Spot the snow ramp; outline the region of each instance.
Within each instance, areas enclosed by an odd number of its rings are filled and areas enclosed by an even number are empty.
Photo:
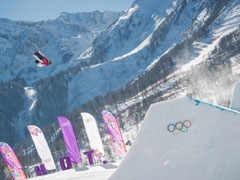
[[[110,180],[172,180],[176,179],[181,180],[240,180],[240,112],[210,104],[186,97],[176,99],[164,102],[156,103],[151,105],[144,119],[144,123],[132,147],[116,171],[110,178]],[[185,121],[185,125],[178,123]],[[173,131],[176,124],[176,131]],[[182,133],[179,129],[183,131]]]

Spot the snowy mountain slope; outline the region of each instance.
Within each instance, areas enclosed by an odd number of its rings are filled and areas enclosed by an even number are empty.
[[[229,102],[233,85],[239,78],[237,74],[232,74],[231,71],[237,73],[237,69],[236,65],[238,60],[240,44],[239,41],[239,1],[234,0],[232,1],[197,1],[195,7],[200,7],[199,14],[193,24],[199,24],[199,28],[194,29],[192,25],[188,28],[179,44],[175,44],[160,56],[154,59],[141,76],[132,81],[119,90],[112,93],[107,94],[117,102],[106,106],[113,109],[113,112],[129,107],[133,109],[138,106],[138,110],[154,101],[160,101],[163,99],[174,97],[180,93],[185,93],[203,100],[209,101],[218,104],[227,105]],[[96,68],[105,64],[114,63],[122,64],[126,65],[128,61],[127,55],[118,61],[114,59],[98,65],[94,66]],[[223,36],[216,38],[216,32],[224,29],[229,29],[223,33],[229,36]],[[131,121],[136,122],[136,120],[128,118],[122,118],[127,127],[127,121]],[[129,57],[130,64],[127,69],[132,66],[135,59]],[[231,14],[231,20],[235,23],[229,24],[230,20],[226,14]],[[121,78],[129,77],[129,74],[122,73]],[[120,69],[118,65],[117,71],[113,68],[116,77]],[[115,77],[109,76],[109,82]],[[216,51],[224,51],[224,55]],[[103,97],[103,102],[106,101],[107,97]],[[139,63],[141,67],[147,65]],[[230,67],[223,67],[230,63]],[[144,72],[140,69],[138,73]],[[82,97],[76,94],[75,97]],[[101,90],[107,86],[102,86]],[[134,114],[132,118],[137,118]],[[142,57],[137,60],[145,59]],[[135,113],[142,114],[140,111]],[[200,65],[197,67],[193,64]],[[224,88],[224,90],[218,90]]]
[[[173,45],[183,38],[183,34],[188,37],[200,28],[198,24],[204,23],[204,18],[206,21],[206,16],[210,16],[212,9],[217,2],[213,3],[208,1],[160,1],[162,2],[152,0],[148,2],[142,1],[136,1],[133,5],[111,28],[111,30],[101,34],[94,42],[92,49],[92,61],[103,62],[101,61],[115,60],[119,60],[138,53],[138,56],[133,56],[132,58],[140,59],[146,58],[146,61],[151,61],[154,57],[158,57]],[[155,51],[157,51],[157,56],[153,56]],[[140,52],[144,49],[147,49],[143,52]]]
[[[234,1],[233,4],[226,6],[218,17],[215,21],[209,28],[209,32],[207,37],[200,40],[195,41],[193,45],[194,45],[195,53],[192,57],[189,58],[189,63],[185,64],[182,68],[182,70],[186,70],[190,67],[204,61],[207,59],[214,49],[218,47],[220,42],[223,37],[239,29],[240,25],[240,4],[238,1]]]
[[[121,13],[112,12],[108,11],[103,13],[96,11],[91,13],[77,13],[73,14],[67,13],[63,13],[55,20],[36,22],[12,21],[8,19],[0,19],[0,75],[1,87],[0,100],[1,98],[0,107],[1,121],[0,123],[2,128],[7,127],[8,131],[0,134],[3,141],[16,143],[18,139],[13,137],[24,137],[26,132],[26,125],[34,122],[39,125],[47,122],[58,114],[67,112],[63,109],[67,109],[63,99],[60,98],[64,91],[62,87],[59,98],[55,88],[51,91],[43,90],[37,85],[42,82],[47,84],[40,87],[49,87],[49,80],[40,81],[43,79],[58,73],[71,66],[71,61],[78,57],[81,52],[88,48],[96,37],[117,19]],[[54,63],[47,68],[37,68],[32,55],[36,49],[39,49]],[[46,93],[50,98],[50,102],[49,107],[44,104],[42,97],[46,98]],[[54,111],[49,109],[59,106],[51,103],[64,103],[63,107],[57,108]],[[13,130],[15,123],[19,125],[18,131]],[[36,95],[31,97],[28,91],[34,91]],[[13,103],[12,99],[14,96],[17,103]],[[51,87],[58,82],[51,83]],[[18,135],[14,133],[25,132]],[[37,115],[34,113],[40,109]],[[61,82],[56,85],[60,87]],[[53,113],[52,117],[49,113]],[[65,82],[65,87],[67,87]]]
[[[35,81],[39,80],[40,76],[44,78],[50,75],[53,71],[58,70],[58,72],[72,59],[74,59],[86,49],[88,48],[96,37],[117,19],[121,13],[107,12],[102,13],[97,11],[90,13],[77,13],[73,14],[67,13],[62,13],[57,19],[38,22],[29,22],[13,21],[6,19],[0,19],[0,56],[1,72],[0,81],[8,81],[16,78],[16,77],[24,79],[30,85]],[[45,70],[44,74],[41,70],[35,68],[34,59],[32,56],[36,49],[40,49],[54,64]]]
[[[102,95],[106,94],[107,91],[116,90],[124,86],[125,83],[134,79],[144,71],[151,63],[155,58],[163,53],[175,43],[179,41],[192,20],[198,13],[192,14],[192,17],[184,17],[193,6],[191,2],[185,7],[185,3],[179,4],[178,8],[175,3],[171,2],[169,3],[163,2],[159,4],[154,1],[149,2],[138,5],[137,2],[122,16],[119,19],[116,23],[111,26],[109,30],[101,34],[93,43],[92,51],[88,52],[91,56],[90,61],[97,64],[96,66],[92,66],[91,69],[87,68],[77,74],[74,82],[70,84],[70,90],[75,87],[77,81],[81,82],[80,86],[85,89],[88,89],[87,95],[83,93],[87,91],[74,91],[70,93],[73,99],[78,98],[77,102],[85,102],[89,100],[88,95],[95,94]],[[169,8],[174,6],[177,11],[167,18],[168,15],[165,8]],[[102,80],[97,88],[94,84],[97,77],[94,78],[94,75],[99,76],[99,80]],[[174,22],[181,13],[182,17],[178,18],[179,24],[183,21],[188,24],[183,24],[179,25]],[[88,76],[84,76],[85,71],[89,71]],[[163,29],[167,29],[164,34],[160,31]],[[155,6],[154,11],[150,11],[154,5]],[[79,61],[84,60],[83,58],[79,58]],[[69,98],[70,102],[74,102]],[[165,37],[162,40],[161,37]]]
[[[92,62],[97,64],[89,69],[87,68],[77,74],[76,77],[69,87],[70,91],[69,106],[75,107],[73,99],[78,102],[87,102],[93,94],[104,95],[107,91],[116,90],[123,86],[127,82],[133,80],[143,73],[145,70],[150,71],[151,67],[157,62],[161,63],[161,57],[166,56],[167,52],[172,49],[169,53],[173,51],[180,51],[173,57],[171,62],[166,60],[167,67],[166,72],[168,74],[172,67],[176,69],[189,62],[196,57],[199,47],[191,47],[187,50],[179,46],[177,48],[183,49],[183,51],[176,50],[175,45],[181,42],[189,44],[201,35],[196,36],[195,34],[200,34],[203,27],[210,28],[205,25],[207,21],[209,25],[212,25],[208,22],[221,8],[218,7],[221,2],[205,1],[175,1],[158,3],[154,1],[145,2],[143,1],[136,1],[133,5],[124,15],[120,17],[118,21],[110,27],[109,31],[102,33],[94,42],[90,52],[88,51],[90,58],[85,59],[80,57],[79,61],[83,60]],[[78,89],[88,89],[87,94],[85,90],[75,91],[70,89],[74,89],[77,81],[80,82]],[[174,8],[175,10],[167,14],[165,9]],[[94,85],[97,77],[99,77],[98,82],[101,81],[98,86]],[[211,50],[209,46],[216,47],[211,43],[206,49]],[[83,76],[87,70],[89,76]],[[121,31],[127,31],[122,34]],[[123,37],[121,34],[127,35]],[[189,43],[183,41],[191,41]],[[164,67],[160,67],[163,71]],[[236,6],[236,3],[231,6]]]
[[[145,82],[145,86],[152,85],[157,86],[159,85],[164,86],[163,82],[173,79],[176,81],[182,80],[182,77],[187,75],[189,73],[191,74],[192,69],[198,65],[204,66],[204,65],[208,66],[209,62],[214,61],[218,61],[221,57],[222,61],[220,65],[224,63],[229,63],[230,58],[236,56],[239,52],[239,40],[238,36],[239,22],[239,1],[231,1],[231,3],[225,7],[223,6],[226,4],[221,5],[225,8],[223,10],[215,8],[216,9],[212,12],[221,10],[221,12],[213,21],[211,16],[205,21],[211,20],[212,22],[205,31],[207,32],[201,35],[202,28],[199,33],[191,35],[190,38],[184,39],[179,44],[175,45],[161,56],[155,59],[152,64],[148,67],[147,71],[138,79],[137,79],[131,83],[135,84],[141,84],[141,80]],[[225,45],[226,39],[233,42],[232,43],[233,48],[230,53],[230,47],[226,53],[229,52],[227,57],[217,53],[218,49],[225,51],[229,44]],[[232,20],[236,23],[228,24],[229,20],[225,15],[229,12],[236,16],[232,16]],[[216,39],[215,31],[219,31],[225,28],[229,28],[223,32],[225,33],[221,33],[222,36]],[[153,80],[153,82],[150,82],[151,77],[156,76],[157,72],[160,80]],[[187,79],[194,79],[190,75]],[[188,89],[189,85],[183,84]],[[229,37],[223,35],[231,34]],[[231,37],[235,34],[237,37]],[[166,62],[165,68],[163,62]],[[202,70],[199,74],[204,73]],[[236,8],[232,8],[233,4]],[[203,23],[202,26],[206,26]],[[210,30],[214,28],[214,31]],[[190,34],[189,32],[186,34]],[[215,71],[216,73],[219,71]]]
[[[225,5],[221,12],[209,27],[206,33],[196,39],[196,37],[190,41],[194,44],[191,46],[186,46],[184,42],[171,48],[169,51],[165,52],[163,56],[153,62],[149,67],[145,73],[135,80],[128,84],[118,92],[113,95],[113,97],[120,93],[129,92],[129,94],[124,93],[124,99],[129,98],[129,100],[119,101],[115,104],[110,105],[113,112],[127,108],[128,110],[118,118],[125,130],[131,124],[137,123],[142,120],[142,115],[144,115],[150,105],[155,102],[177,97],[182,94],[186,94],[205,101],[228,106],[232,95],[232,91],[234,83],[239,80],[240,35],[239,22],[239,1],[230,1],[231,3]],[[223,29],[227,29],[221,36],[216,38],[214,32]],[[173,67],[171,63],[169,64],[171,68],[161,65],[168,60],[169,62],[176,60]],[[233,15],[231,20],[236,23],[229,24],[226,14]],[[130,90],[132,89],[137,89],[137,95]],[[185,57],[181,57],[183,53]]]
[[[122,16],[119,19],[115,24],[113,24],[109,31],[102,34],[94,42],[92,50],[92,61],[97,62],[107,61],[113,59],[118,60],[133,54],[141,50],[148,45],[153,33],[163,22],[167,18],[168,14],[164,11],[168,11],[166,9],[172,8],[176,9],[176,3],[172,3],[175,1],[160,1],[162,2],[152,0],[148,2],[141,1],[141,2],[136,1],[128,11]]]

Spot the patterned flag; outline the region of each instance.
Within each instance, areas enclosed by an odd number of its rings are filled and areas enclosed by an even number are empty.
[[[106,126],[112,143],[113,149],[116,154],[121,157],[124,157],[127,151],[124,142],[121,132],[121,131],[118,125],[117,120],[113,115],[113,114],[105,110],[102,110],[102,116],[104,120]]]
[[[1,142],[0,143],[0,151],[6,164],[10,171],[14,179],[15,180],[22,180],[26,179],[26,177],[21,165],[13,150],[7,143]]]

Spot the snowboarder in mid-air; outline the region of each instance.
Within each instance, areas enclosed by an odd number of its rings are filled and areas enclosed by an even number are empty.
[[[47,66],[51,64],[52,64],[50,60],[48,60],[38,49],[34,54],[33,56],[36,58],[35,63],[36,63],[38,67]]]

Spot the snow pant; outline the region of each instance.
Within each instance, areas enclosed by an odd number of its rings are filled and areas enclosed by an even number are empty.
[[[44,58],[40,53],[36,52],[33,54],[36,56],[41,60],[45,59]]]

